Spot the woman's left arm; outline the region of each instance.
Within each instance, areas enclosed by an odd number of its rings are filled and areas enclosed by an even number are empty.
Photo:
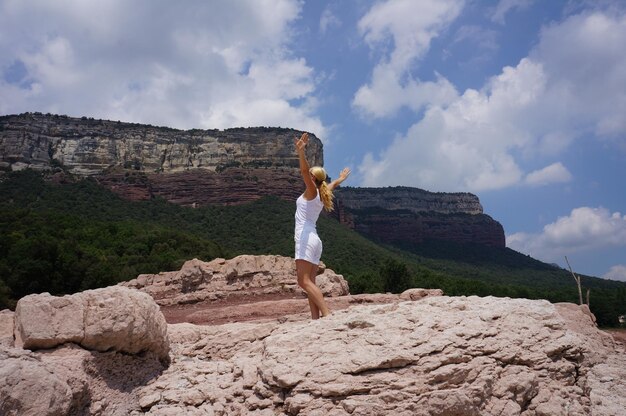
[[[339,177],[339,178],[331,182],[328,186],[330,189],[332,191],[344,181],[346,180],[349,175],[350,175],[351,171],[350,169],[346,167],[340,172]]]

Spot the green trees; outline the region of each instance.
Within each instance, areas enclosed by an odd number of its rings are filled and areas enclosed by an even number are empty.
[[[414,286],[414,280],[406,264],[400,262],[389,258],[382,266],[379,272],[384,288],[384,292],[400,293]]]

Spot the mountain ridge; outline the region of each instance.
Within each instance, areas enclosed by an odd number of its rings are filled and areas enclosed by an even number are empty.
[[[10,171],[25,169],[58,171],[56,181],[67,181],[62,172],[72,175],[92,176],[103,186],[126,198],[133,200],[147,200],[160,197],[182,206],[235,205],[254,201],[266,195],[273,195],[289,201],[295,200],[302,191],[298,160],[293,148],[293,138],[302,132],[276,127],[256,127],[219,130],[179,130],[165,127],[36,113],[0,116],[0,170]],[[337,219],[356,231],[369,236],[376,234],[386,242],[412,243],[433,239],[484,244],[504,248],[504,230],[498,222],[484,213],[477,196],[467,193],[435,193],[416,188],[398,187],[394,188],[348,188],[337,191]],[[310,134],[307,157],[311,165],[323,165],[323,144],[314,134]],[[365,215],[361,208],[366,201],[372,206],[385,210],[383,215]],[[396,194],[394,205],[390,205],[390,192]],[[407,208],[413,215],[406,215]]]

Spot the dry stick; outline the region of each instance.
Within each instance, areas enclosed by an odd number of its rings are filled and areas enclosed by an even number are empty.
[[[586,303],[589,308],[590,305],[589,299],[590,295],[590,290],[588,287],[586,294]]]
[[[568,265],[569,269],[577,284],[578,291],[579,295],[579,305],[583,305],[582,291],[581,288],[580,277],[576,275],[573,271],[569,262],[567,256],[565,256],[565,259]]]

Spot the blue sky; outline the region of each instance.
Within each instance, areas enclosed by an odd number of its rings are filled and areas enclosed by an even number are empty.
[[[413,186],[437,192],[469,191],[479,196],[486,213],[503,224],[509,247],[544,261],[565,266],[565,255],[578,273],[626,281],[626,2],[619,0],[385,0],[326,0],[172,1],[0,0],[0,115],[36,111],[163,125],[184,129],[247,126],[281,126],[312,131],[325,143],[325,165],[332,177],[346,165],[353,169],[349,186]]]

